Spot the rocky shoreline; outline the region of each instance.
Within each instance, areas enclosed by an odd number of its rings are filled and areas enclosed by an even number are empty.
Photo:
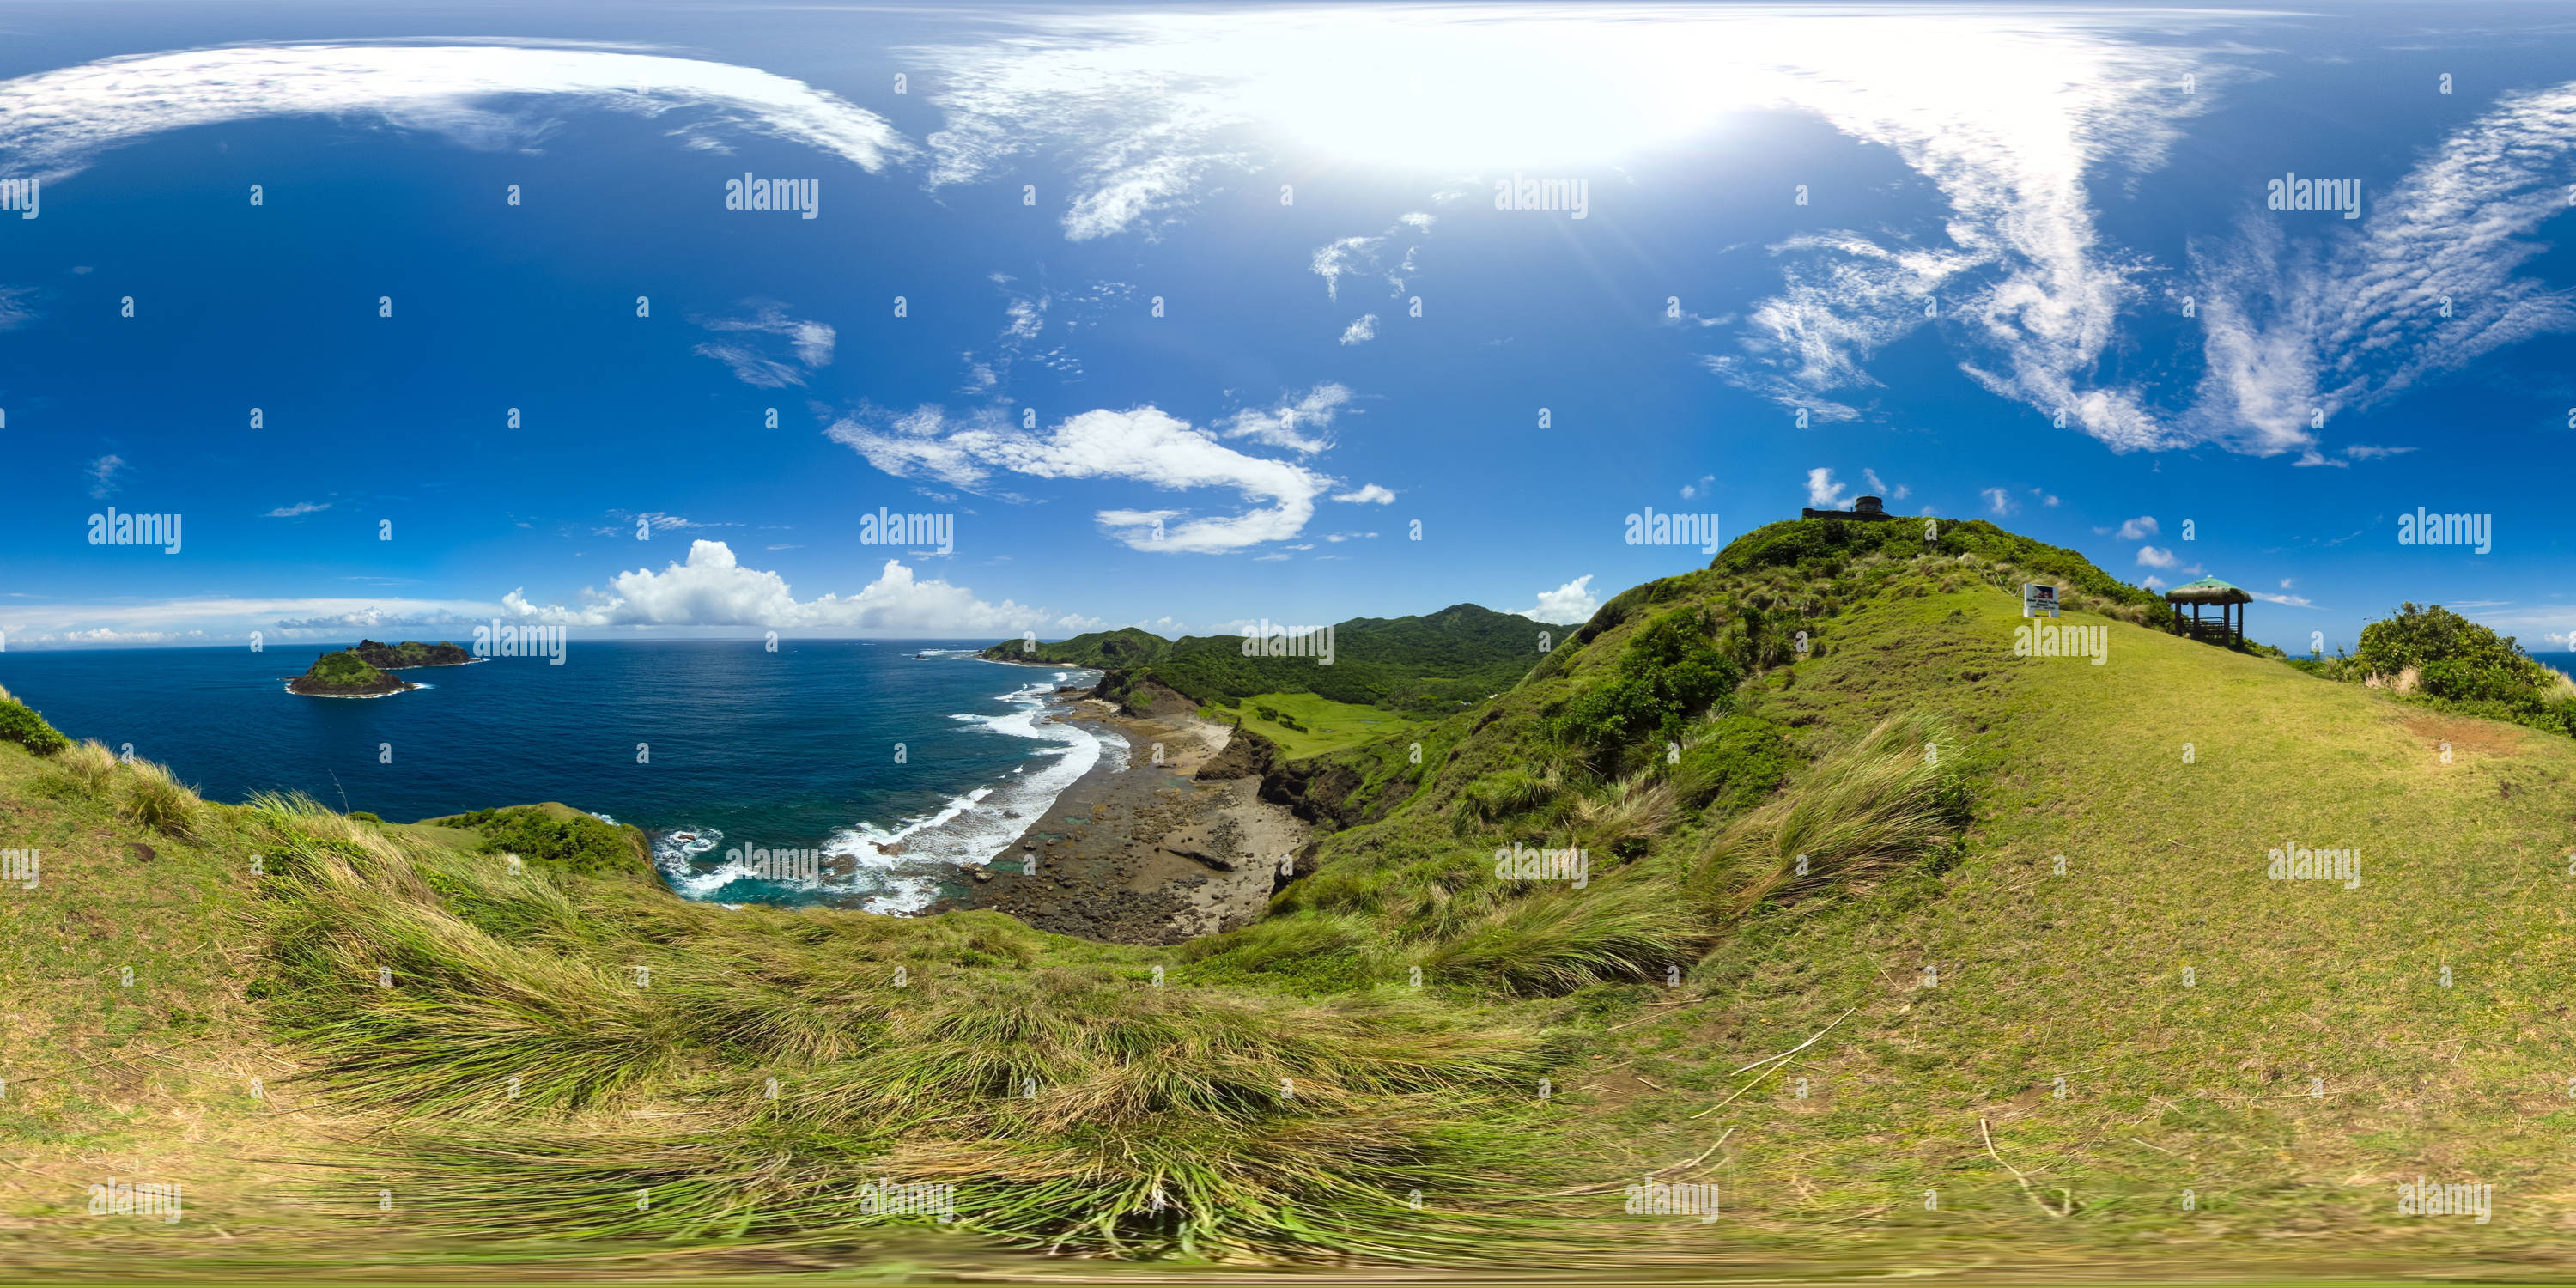
[[[1014,845],[975,873],[968,894],[941,900],[930,912],[982,907],[1009,914],[1039,929],[1107,942],[1167,945],[1239,927],[1260,917],[1272,893],[1286,882],[1281,861],[1305,848],[1310,828],[1287,807],[1261,799],[1261,771],[1230,772],[1271,758],[1225,754],[1236,730],[1186,713],[1132,714],[1077,687],[1059,690],[1050,718],[1111,728],[1131,744],[1126,767],[1113,767],[1108,758],[1065,790]]]

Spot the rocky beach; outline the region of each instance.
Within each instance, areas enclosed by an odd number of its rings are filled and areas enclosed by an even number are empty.
[[[1049,718],[1106,727],[1127,740],[1131,752],[1122,766],[1107,758],[1066,789],[1014,845],[975,872],[967,894],[942,900],[934,910],[987,908],[1007,913],[1039,929],[1107,942],[1169,944],[1233,928],[1258,918],[1274,890],[1284,883],[1283,860],[1302,851],[1311,829],[1285,806],[1260,799],[1259,785],[1272,759],[1256,734],[1238,740],[1232,727],[1199,718],[1185,701],[1115,704],[1071,687],[1057,693]]]

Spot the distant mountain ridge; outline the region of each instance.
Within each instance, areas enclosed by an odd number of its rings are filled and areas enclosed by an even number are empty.
[[[1199,702],[1232,701],[1264,693],[1311,693],[1334,701],[1375,706],[1420,715],[1441,715],[1508,689],[1541,660],[1540,639],[1561,640],[1568,630],[1463,602],[1431,614],[1390,618],[1355,618],[1333,624],[1331,665],[1315,657],[1245,657],[1242,635],[1186,636],[1173,641],[1134,627],[1082,634],[1054,643],[1003,642],[981,651],[987,660],[1084,667],[1121,672],[1127,684],[1150,678]]]

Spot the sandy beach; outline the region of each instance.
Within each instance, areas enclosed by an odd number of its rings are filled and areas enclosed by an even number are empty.
[[[1224,749],[1232,728],[1190,716],[1140,718],[1124,715],[1110,703],[1069,692],[1060,694],[1052,719],[1105,726],[1127,739],[1132,749],[1126,767],[1105,760],[1065,790],[1016,843],[981,870],[966,896],[944,899],[933,909],[987,908],[1006,912],[1040,929],[1107,942],[1170,944],[1238,927],[1258,918],[1278,884],[1281,860],[1305,845],[1310,828],[1287,809],[1258,799],[1259,777],[1200,781],[1197,771]]]

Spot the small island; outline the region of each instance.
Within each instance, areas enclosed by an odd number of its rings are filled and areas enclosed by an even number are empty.
[[[287,685],[288,692],[308,696],[356,698],[384,696],[423,686],[399,679],[372,665],[353,649],[324,653],[306,673],[290,680]]]
[[[369,666],[385,671],[422,667],[466,665],[474,660],[465,648],[445,641],[433,645],[410,641],[389,645],[370,640],[363,640],[350,651]]]

